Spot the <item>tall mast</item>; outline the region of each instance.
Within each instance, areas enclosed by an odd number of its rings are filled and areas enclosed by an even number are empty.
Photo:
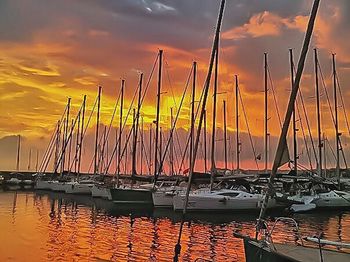
[[[127,174],[127,170],[128,158],[128,136],[129,135],[125,134],[125,167],[124,171],[126,175]],[[119,177],[118,175],[117,183],[119,186]]]
[[[101,94],[102,88],[100,85],[98,89],[97,112],[96,125],[95,142],[95,146],[94,163],[94,174],[97,174],[98,172],[98,144],[99,130],[100,112],[100,106]]]
[[[152,155],[152,123],[150,123],[149,130],[149,152],[150,160],[149,171],[149,175],[151,175],[152,169],[152,163],[151,159]]]
[[[235,75],[235,86],[236,110],[236,152],[237,160],[236,158],[237,164],[237,173],[239,172],[240,168],[240,148],[239,129],[239,94],[238,75]]]
[[[163,153],[163,136],[162,127],[160,127],[159,130],[159,159],[161,160]],[[160,175],[161,174],[163,170],[159,170],[159,174],[157,175]]]
[[[324,177],[327,177],[327,164],[326,149],[326,140],[327,138],[325,137],[325,133],[323,133],[323,146],[324,144],[323,148],[324,164]]]
[[[28,172],[30,170],[31,166],[31,151],[32,153],[31,147],[29,151],[28,164]]]
[[[84,129],[85,112],[86,104],[86,95],[84,95],[82,109],[81,126],[80,139],[79,146],[79,150],[78,167],[77,174],[79,178],[81,168],[81,164],[82,154],[83,145]]]
[[[335,123],[336,147],[336,175],[338,183],[338,188],[340,191],[340,161],[339,156],[340,146],[339,148],[340,142],[340,136],[338,122],[338,113],[337,94],[337,75],[336,68],[335,55],[333,52],[332,57],[333,77],[334,100],[335,119]]]
[[[70,112],[70,108],[71,98],[68,98],[67,111],[65,120],[64,131],[64,137],[62,143],[62,156],[61,169],[61,173],[63,174],[65,166],[65,162],[66,146],[67,141],[68,137],[69,118]]]
[[[174,143],[173,136],[171,136],[170,147],[170,175],[173,176],[174,174]],[[170,108],[171,112],[171,119],[170,124],[172,129],[174,123],[173,114],[173,109],[172,107]]]
[[[264,56],[264,110],[265,114],[264,125],[264,138],[265,158],[265,173],[267,173],[268,165],[268,81],[267,66],[268,62],[267,59],[267,54],[265,51]]]
[[[215,61],[214,78],[214,82],[213,103],[213,114],[212,129],[211,150],[211,173],[210,190],[212,189],[216,170],[215,159],[215,143],[216,123],[216,108],[218,81],[218,72],[219,46],[219,38],[218,40],[215,51]]]
[[[134,132],[133,149],[132,168],[132,176],[135,176],[137,173],[136,167],[137,163],[136,161],[137,149],[137,142],[139,123],[139,118],[141,105],[142,91],[143,73],[141,73],[139,83],[139,87],[138,102],[136,116],[134,115]],[[134,110],[134,114],[135,114],[135,108]]]
[[[144,174],[143,173],[143,157],[144,141],[144,119],[142,115],[141,119],[141,123],[140,138],[140,175]]]
[[[71,120],[70,138],[68,144],[69,142],[68,151],[68,170],[70,170],[70,162],[71,164],[70,160],[71,158],[72,144],[73,132],[74,126],[73,128],[74,123],[74,119]]]
[[[191,187],[192,178],[193,176],[195,163],[198,149],[201,131],[208,96],[214,59],[215,59],[215,52],[218,48],[217,49],[218,45],[223,14],[226,1],[222,0],[221,2],[217,24],[215,31],[215,34],[213,42],[213,46],[211,52],[210,61],[208,69],[208,74],[207,74],[204,86],[203,95],[199,120],[193,154],[193,159],[191,159],[190,166],[189,179],[187,185],[182,218],[183,218],[186,213],[188,202],[189,194]],[[178,262],[178,257],[181,251],[181,246],[180,244],[183,226],[184,219],[182,219],[180,227],[177,243],[175,247],[175,253],[173,259],[174,262]]]
[[[118,154],[117,173],[117,187],[119,187],[119,180],[120,172],[121,158],[122,140],[122,134],[123,120],[122,122],[123,116],[123,109],[124,91],[125,81],[126,80],[122,79],[121,84],[121,98],[120,108],[119,125],[119,129],[118,150]]]
[[[207,130],[206,115],[206,110],[204,110],[204,123],[203,132],[204,148],[204,164],[205,174],[207,171],[207,133],[206,128]]]
[[[159,124],[160,104],[161,86],[162,68],[163,50],[159,50],[159,61],[158,76],[157,95],[157,101],[156,116],[155,125],[156,123],[155,136],[155,140],[154,167],[154,176],[157,177],[158,167],[158,157],[159,129]]]
[[[259,217],[258,223],[256,229],[256,239],[262,224],[262,218],[264,217],[269,198],[273,190],[273,186],[274,178],[278,169],[282,164],[286,162],[284,158],[286,150],[288,150],[287,145],[286,139],[292,115],[293,108],[297,95],[299,88],[300,82],[304,68],[306,57],[308,50],[313,30],[318,9],[320,0],[315,0],[312,9],[305,36],[298,64],[297,71],[295,78],[293,87],[290,96],[288,103],[287,109],[284,120],[281,133],[279,139],[277,148],[274,160],[272,167],[268,185],[268,191],[264,198],[260,212]]]
[[[75,150],[74,165],[74,172],[77,173],[78,158],[79,150],[80,130],[81,132],[80,128],[81,114],[81,110],[78,115],[78,120],[76,136]]]
[[[133,110],[133,118],[132,133],[133,137],[132,146],[132,153],[131,151],[132,157],[132,164],[131,177],[134,177],[136,173],[136,151],[134,149],[136,149],[136,145],[135,148],[134,148],[134,144],[135,146],[137,142],[136,131],[136,111],[134,107]]]
[[[226,102],[227,101],[223,100],[223,116],[224,120],[223,118],[224,126],[224,156],[225,165],[225,169],[226,171],[228,167],[227,164],[228,166],[227,153],[227,131],[226,114]]]
[[[59,120],[58,119],[57,126],[56,138],[55,145],[55,150],[54,167],[54,172],[56,175],[58,168],[58,159],[59,153],[60,139],[61,125],[61,121]]]
[[[18,135],[17,150],[17,156],[16,167],[16,171],[18,172],[20,168],[20,153],[21,141],[21,137],[22,136]]]
[[[295,175],[297,175],[297,163],[298,159],[297,146],[297,136],[296,117],[296,113],[295,106],[296,106],[294,103],[293,110],[292,120],[293,124],[293,141],[294,163],[294,167]],[[290,68],[291,84],[292,89],[294,85],[294,64],[293,53],[293,49],[289,49],[290,57]]]
[[[322,146],[321,127],[321,123],[320,104],[319,83],[318,76],[318,57],[317,50],[316,48],[314,49],[315,77],[316,99],[316,106],[317,112],[316,110],[317,118],[317,122],[318,142],[318,152],[319,154],[317,166],[317,174],[320,176],[322,176]]]
[[[194,142],[194,134],[195,116],[195,105],[194,107],[195,100],[195,96],[196,80],[196,76],[197,64],[194,60],[193,65],[193,79],[192,85],[191,110],[191,117],[190,136],[190,154],[189,162],[191,161],[193,152]]]
[[[37,148],[36,153],[36,162],[35,171],[38,172],[38,168],[39,156],[39,151]]]

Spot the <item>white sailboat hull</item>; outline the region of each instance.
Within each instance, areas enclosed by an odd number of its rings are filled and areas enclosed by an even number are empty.
[[[91,195],[91,190],[93,186],[93,184],[86,184],[74,183],[76,184],[72,184],[65,189],[65,192],[68,194],[78,194]]]
[[[34,188],[40,190],[51,190],[51,187],[49,181],[39,180],[37,180],[35,184]]]
[[[6,182],[7,184],[12,185],[19,185],[22,181],[16,178],[12,178],[7,181]]]
[[[263,196],[256,194],[250,194],[245,192],[237,191],[232,191],[232,193],[236,193],[238,196],[233,197],[217,194],[206,193],[200,194],[190,194],[188,202],[187,211],[224,211],[247,210],[260,210],[263,200]],[[178,195],[173,197],[173,204],[174,210],[183,210],[184,203],[185,199],[185,195]],[[275,207],[275,200],[271,199],[268,204],[268,207]],[[230,193],[228,190],[224,192]]]
[[[49,182],[50,184],[50,189],[55,192],[65,192],[67,186],[66,183],[62,182],[54,181]]]
[[[338,208],[342,207],[346,208],[349,207],[350,209],[350,193],[349,193],[342,191],[338,191],[334,190],[326,193],[319,193],[313,203],[315,203],[318,208]]]
[[[91,189],[92,197],[102,198],[111,200],[112,198],[111,199],[110,189],[106,187],[97,185],[93,185],[93,187]]]
[[[173,206],[173,197],[178,194],[175,192],[160,191],[157,191],[152,193],[153,203],[155,207],[161,207],[172,208]]]

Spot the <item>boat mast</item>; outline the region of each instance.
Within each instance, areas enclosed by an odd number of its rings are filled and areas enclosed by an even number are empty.
[[[32,153],[31,147],[29,151],[28,164],[28,172],[30,170],[31,164],[31,151]]]
[[[267,173],[268,165],[268,71],[267,67],[268,61],[267,62],[268,57],[266,51],[264,54],[264,110],[265,114],[264,125],[264,138],[265,158],[265,173]]]
[[[318,57],[317,50],[315,47],[314,52],[315,74],[315,80],[316,96],[317,122],[318,142],[318,150],[319,156],[317,166],[317,174],[320,176],[322,176],[322,146],[321,127],[321,123],[320,104],[319,83],[318,74]]]
[[[142,115],[141,119],[141,123],[140,138],[140,175],[144,174],[143,173],[143,157],[144,141],[144,119]]]
[[[236,106],[236,144],[237,166],[237,170],[236,168],[237,173],[239,172],[240,168],[240,148],[239,131],[239,101],[238,103],[239,94],[238,75],[235,75],[235,84]]]
[[[162,127],[159,127],[159,160],[161,160],[163,153],[163,136]],[[163,169],[162,171],[162,166],[161,169],[160,168],[158,176],[162,173]]]
[[[323,133],[323,146],[324,144],[323,148],[324,164],[324,177],[327,177],[327,164],[326,149],[326,139],[327,139],[325,135],[325,133]]]
[[[206,110],[204,110],[204,123],[203,132],[204,148],[204,165],[205,173],[206,173],[208,169],[207,168],[207,133],[206,128],[207,130],[206,115]]]
[[[98,169],[98,144],[99,130],[100,112],[100,106],[101,94],[102,88],[103,87],[99,86],[98,91],[97,109],[96,127],[95,140],[95,146],[94,163],[94,175],[96,175],[97,174],[99,170]]]
[[[293,141],[294,165],[294,170],[296,176],[297,174],[297,163],[298,159],[297,146],[297,137],[296,118],[296,112],[295,107],[296,105],[294,103],[292,119],[293,125]],[[290,59],[290,68],[291,84],[292,89],[294,85],[294,64],[293,53],[293,49],[289,49]]]
[[[16,167],[16,171],[18,172],[20,168],[20,153],[21,141],[21,137],[22,136],[18,135],[17,150],[17,154]]]
[[[38,168],[39,156],[39,151],[37,148],[36,153],[36,167],[35,168],[36,172],[38,172]]]
[[[135,168],[136,160],[136,151],[134,149],[134,144],[138,143],[137,142],[136,131],[136,110],[137,109],[133,108],[133,117],[132,134],[133,138],[132,145],[132,151],[131,149],[132,159],[131,176],[133,179],[136,173],[136,166]]]
[[[196,137],[194,148],[193,157],[191,160],[190,165],[189,177],[187,185],[183,211],[183,216],[181,222],[177,243],[175,247],[175,253],[173,259],[174,262],[178,262],[178,257],[181,251],[181,244],[180,244],[183,226],[184,219],[183,219],[187,209],[189,194],[191,187],[192,178],[193,176],[195,163],[199,144],[200,135],[204,117],[209,90],[211,77],[215,55],[218,49],[218,45],[223,14],[226,1],[222,0],[221,2],[217,24],[215,31],[215,34],[212,47],[209,66],[208,68],[208,72],[204,86],[203,94],[203,98],[201,108],[200,115]]]
[[[85,131],[84,128],[85,113],[86,101],[86,95],[84,95],[82,109],[81,126],[80,138],[79,147],[79,151],[78,168],[77,172],[78,178],[80,175],[81,163],[82,155],[83,139]]]
[[[224,126],[224,154],[225,166],[225,170],[227,170],[228,166],[227,167],[228,162],[227,157],[227,131],[226,114],[226,102],[227,101],[223,100],[223,116],[224,120],[223,118]]]
[[[173,176],[174,174],[174,141],[173,136],[171,136],[170,147],[170,175]],[[171,106],[170,111],[171,115],[171,119],[170,124],[172,129],[174,123],[173,114],[173,109]]]
[[[64,137],[62,143],[62,154],[61,171],[61,175],[63,175],[65,166],[65,162],[66,146],[67,141],[68,137],[69,118],[70,112],[70,108],[71,98],[68,98],[67,110],[66,119],[65,117],[64,133]]]
[[[61,134],[60,136],[61,126],[61,121],[59,120],[58,119],[57,126],[56,138],[55,145],[55,149],[54,166],[54,172],[56,175],[58,168],[58,158],[59,152],[60,138]]]
[[[275,156],[268,185],[268,191],[264,198],[260,212],[258,223],[256,229],[256,239],[259,231],[262,225],[262,218],[264,217],[268,202],[268,200],[273,191],[273,186],[274,178],[276,174],[277,170],[283,162],[283,156],[285,155],[285,151],[288,150],[287,145],[286,139],[290,122],[292,115],[294,105],[297,95],[299,88],[300,82],[304,68],[306,57],[308,50],[314,26],[318,8],[319,6],[320,0],[315,0],[312,9],[306,32],[304,41],[299,60],[296,74],[293,87],[291,92],[285,117]]]
[[[216,47],[215,52],[215,61],[214,78],[214,82],[213,103],[213,114],[212,129],[211,150],[211,175],[210,186],[210,190],[212,190],[214,181],[214,177],[216,172],[215,157],[215,149],[216,121],[216,111],[218,82],[218,69],[219,49],[219,38],[218,38]]]
[[[194,134],[195,116],[195,105],[194,107],[195,100],[195,96],[196,80],[196,76],[197,64],[194,60],[193,65],[193,80],[192,84],[191,111],[191,117],[190,136],[190,141],[189,160],[189,165],[192,158],[193,153],[194,141]]]
[[[77,150],[79,150],[79,146],[80,132],[81,132],[80,128],[81,114],[81,110],[78,115],[78,120],[77,127],[76,138],[75,149],[74,166],[74,172],[77,173],[78,156],[79,151]]]
[[[71,138],[69,138],[68,155],[68,172],[70,172],[70,165],[72,146],[73,135],[74,125],[73,127],[74,123],[74,119],[72,119],[71,121],[71,125],[70,134],[72,135],[68,136]]]
[[[132,177],[134,177],[137,173],[136,167],[137,163],[136,161],[137,149],[137,140],[138,136],[139,120],[140,110],[141,106],[142,90],[143,77],[143,73],[141,73],[140,76],[139,83],[139,87],[138,102],[136,116],[135,115],[135,108],[134,111],[134,134],[133,147],[132,166]]]
[[[159,129],[159,125],[160,105],[161,86],[162,68],[162,64],[163,54],[163,50],[159,50],[159,63],[158,76],[157,95],[157,101],[156,116],[155,125],[156,123],[155,136],[155,144],[154,163],[154,177],[157,177],[158,167],[158,157]]]
[[[333,77],[334,100],[335,119],[335,123],[336,147],[336,175],[338,184],[338,188],[340,191],[340,160],[339,156],[340,146],[339,148],[340,142],[340,136],[338,122],[338,113],[337,94],[337,75],[336,68],[335,55],[333,52],[332,57]]]
[[[150,160],[149,171],[149,175],[151,175],[152,169],[151,171],[152,167],[152,163],[151,159],[152,155],[152,123],[150,123],[149,130],[149,152]]]
[[[121,157],[122,139],[122,129],[123,125],[122,121],[123,117],[123,109],[124,91],[125,81],[126,80],[122,79],[121,84],[121,100],[120,107],[119,126],[119,138],[117,142],[118,144],[119,142],[118,149],[118,155],[117,160],[118,158],[117,169],[117,187],[119,187],[120,168],[121,162]]]

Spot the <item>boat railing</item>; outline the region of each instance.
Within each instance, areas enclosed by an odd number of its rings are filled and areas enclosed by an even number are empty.
[[[300,239],[302,246],[304,246],[303,238],[302,238],[300,233],[298,224],[295,219],[288,217],[277,217],[275,221],[271,229],[272,230],[268,230],[268,226],[266,224],[267,232],[266,236],[268,241],[273,245],[272,236],[273,233],[277,224],[281,222],[284,223],[289,222],[295,226],[293,227],[295,227],[298,239]]]

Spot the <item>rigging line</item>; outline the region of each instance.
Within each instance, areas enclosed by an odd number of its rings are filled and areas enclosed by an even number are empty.
[[[350,128],[349,123],[347,118],[347,114],[344,101],[342,91],[342,87],[341,89],[340,82],[338,76],[339,75],[336,75],[337,83],[339,91],[340,96],[343,109],[344,116],[345,120],[349,135],[350,135]]]
[[[305,118],[306,123],[308,131],[308,135],[309,135],[313,151],[315,159],[316,164],[318,167],[319,163],[318,160],[315,146],[314,141],[312,134],[309,120],[304,101],[303,92],[301,88],[300,89],[298,93],[299,97],[299,98],[301,102],[303,111]],[[296,69],[294,64],[294,70],[296,73]]]
[[[190,137],[191,137],[189,133],[186,141],[185,150],[182,155],[181,163],[179,167],[179,174],[182,169],[188,148],[189,147]],[[200,111],[201,102],[202,102],[204,95],[204,89],[203,87],[201,94],[196,111],[194,119],[194,121],[196,120],[198,115]]]
[[[245,108],[242,97],[239,85],[238,87],[238,92],[241,104],[244,117],[248,133],[249,134],[249,138],[252,150],[254,155],[254,159],[258,170],[259,172],[259,166],[257,160],[257,156],[253,141],[251,134],[249,125]]]
[[[325,83],[325,80],[322,69],[319,62],[318,62],[317,66],[318,66],[320,72],[321,78],[321,82],[325,92],[329,108],[332,119],[333,124],[335,127],[335,119],[333,113],[332,107],[329,96],[327,89],[327,87]],[[334,74],[330,75],[333,76],[333,75]]]
[[[281,129],[282,127],[282,122],[278,106],[276,97],[275,92],[275,90],[271,75],[269,65],[267,65],[267,69],[270,83],[273,97],[274,103],[280,126]]]
[[[164,54],[165,70],[168,82],[172,96],[173,102],[175,107],[175,111],[178,111],[178,107],[177,106],[173,89],[172,84],[170,77],[169,71],[168,69],[169,65],[165,57],[166,57]],[[176,141],[178,145],[180,152],[182,153],[180,141],[178,133],[177,133],[175,129],[175,133]]]
[[[299,108],[299,104],[297,100],[296,101],[296,105],[298,116],[300,121],[300,125],[303,137],[308,158],[311,170],[313,169],[312,163],[311,156],[308,145],[306,136],[303,123],[302,121],[301,114]]]
[[[312,134],[310,125],[307,112],[306,109],[304,101],[302,88],[301,87],[298,93],[299,99],[301,102],[303,111],[305,118],[306,123],[308,131],[308,133],[311,143],[315,159],[316,165],[317,167],[319,164],[317,156],[316,149],[314,144],[314,140]],[[294,73],[296,73],[296,70],[295,65],[293,65]],[[299,113],[299,118],[302,119],[300,112]],[[301,123],[303,122],[301,121],[300,121]],[[297,99],[296,102],[297,104]]]
[[[55,139],[57,135],[56,133],[58,128],[58,123],[57,125],[56,123],[55,128],[51,136],[48,144],[46,148],[42,157],[42,158],[38,171],[38,173],[40,173],[43,163],[46,162],[47,155],[51,147],[51,145]]]
[[[60,155],[59,161],[58,161],[57,165],[58,167],[61,162],[63,158],[64,153],[65,155],[66,148],[69,142],[72,137],[72,134],[78,119],[77,115],[74,120],[74,122],[69,133],[69,135],[66,139]],[[79,112],[80,114],[80,111]]]
[[[141,106],[145,97],[147,91],[149,87],[157,62],[159,58],[159,54],[158,54],[154,62],[150,75],[146,84],[144,92],[141,99],[140,106]],[[121,128],[120,132],[124,132],[123,131],[125,127],[129,116],[131,112],[132,106],[135,100],[137,94],[138,88],[136,88],[132,99],[131,104],[129,108],[125,119],[123,125],[122,130]],[[118,138],[117,144],[116,142],[109,161],[107,166],[106,166],[104,174],[108,174],[107,173],[114,158],[115,152],[116,154],[117,146],[118,146],[120,142]],[[132,129],[130,129],[126,142],[128,143],[132,133]],[[125,152],[126,148],[125,143],[123,150],[122,149],[121,160]],[[133,124],[135,124],[136,120],[136,116],[134,120],[133,118]]]
[[[336,160],[336,156],[334,151],[327,137],[326,140],[330,149],[331,152],[334,159],[335,162]]]
[[[188,76],[184,91],[183,92],[179,106],[179,109],[177,110],[175,118],[172,124],[172,127],[170,131],[170,136],[167,142],[165,150],[161,159],[158,171],[158,176],[155,177],[154,183],[156,182],[159,175],[163,168],[163,164],[169,147],[171,139],[172,139],[173,135],[176,125],[178,119],[180,114],[180,110],[181,110],[186,93],[188,88],[193,70],[193,66],[192,66]]]
[[[320,63],[318,61],[318,66],[320,71],[322,82],[323,88],[324,88],[327,99],[328,104],[330,112],[333,122],[334,128],[336,125],[335,117],[334,117],[332,108],[329,97],[327,89],[325,83],[324,77]],[[347,167],[347,164],[344,152],[341,150],[342,152],[343,161]],[[343,149],[341,139],[339,136],[339,145],[342,150],[342,147]],[[331,75],[332,78],[333,74],[333,72]]]
[[[114,119],[118,104],[119,104],[119,101],[121,97],[121,91],[120,89],[119,94],[116,100],[114,108],[112,115],[107,132],[105,138],[104,142],[103,142],[101,155],[105,154],[104,153],[105,147],[108,140],[108,139],[110,132]],[[103,137],[104,136],[101,136],[99,144],[100,142],[101,144],[101,141]]]
[[[173,101],[175,108],[176,111],[180,110],[177,107],[177,106],[174,93],[172,83],[170,77],[169,71],[168,69],[169,65],[166,59],[165,55],[164,54],[164,58],[165,68],[164,66],[166,73],[168,82],[172,96]]]
[[[61,116],[60,120],[58,121],[61,123],[65,115],[68,108],[68,105],[66,105],[62,115]],[[44,164],[43,161],[46,160],[45,153],[46,155],[46,151],[45,151],[44,155],[43,155],[41,164],[39,170],[42,168],[42,164]],[[55,131],[57,130],[58,132],[58,125],[55,129]],[[56,137],[56,136],[55,132],[53,135]],[[60,129],[62,128],[60,127],[59,127]]]
[[[140,139],[141,145],[141,154],[145,155],[146,165],[147,163],[147,168],[150,169],[150,163],[147,157],[147,151],[145,147],[144,140],[142,139]],[[139,129],[141,132],[141,128],[139,125]],[[142,163],[141,164],[142,166]]]
[[[38,173],[42,173],[42,171],[45,172],[47,166],[50,161],[51,156],[53,152],[55,149],[56,139],[58,134],[56,133],[58,128],[58,123],[55,130],[55,134],[52,138],[52,139],[48,145],[47,149],[45,153],[45,157],[42,161],[40,165],[40,169],[38,169]],[[45,167],[45,170],[42,169]]]

